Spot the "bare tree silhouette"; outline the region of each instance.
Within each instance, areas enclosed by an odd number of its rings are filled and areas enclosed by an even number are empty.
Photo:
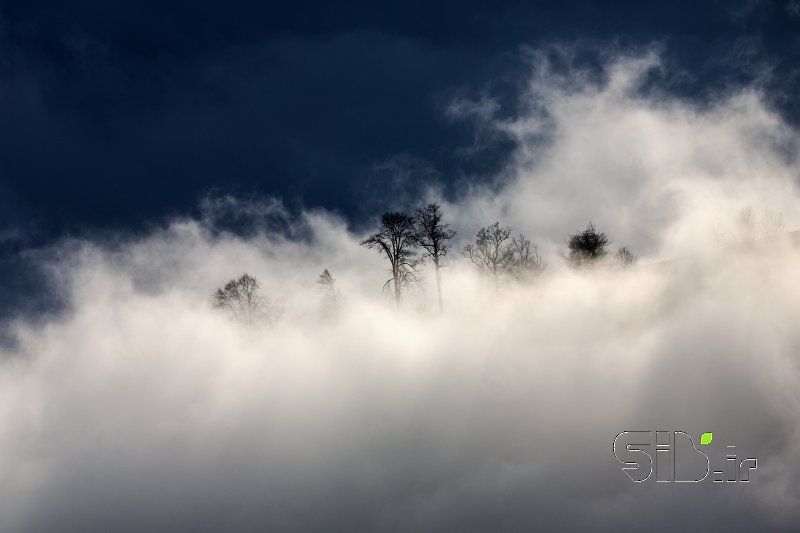
[[[328,314],[334,315],[338,314],[341,302],[340,292],[336,285],[336,281],[326,267],[320,275],[317,281],[320,290],[323,296],[323,311]]]
[[[498,221],[491,225],[480,229],[476,236],[475,243],[465,246],[464,255],[477,267],[479,271],[491,277],[495,285],[495,291],[499,286],[499,281],[502,273],[508,269],[513,260],[514,250],[507,241],[511,234],[511,227],[501,227]]]
[[[748,206],[740,210],[737,222],[739,236],[742,242],[750,242],[756,239],[757,225],[753,210],[751,206]]]
[[[518,280],[529,280],[538,276],[544,272],[546,266],[538,250],[537,246],[533,244],[521,234],[517,238],[513,238],[510,247],[512,253],[508,267],[509,272]]]
[[[416,212],[417,238],[417,244],[424,249],[426,255],[432,259],[435,268],[439,309],[443,311],[443,305],[440,270],[441,266],[440,261],[446,255],[449,248],[447,241],[453,238],[457,232],[449,229],[449,225],[442,223],[441,205],[434,203],[430,203],[424,207],[418,208]]]
[[[415,248],[417,244],[416,222],[414,218],[404,213],[398,212],[390,212],[382,215],[380,228],[377,232],[361,242],[360,245],[373,249],[386,256],[390,263],[390,270],[391,276],[384,285],[384,291],[391,287],[396,305],[400,304],[402,292],[419,282],[416,272],[416,268],[420,261],[416,256]]]
[[[251,330],[258,324],[264,322],[272,326],[279,319],[283,311],[283,305],[279,302],[274,302],[260,294],[261,284],[252,276],[246,273],[237,279],[230,280],[224,287],[217,290],[212,297],[212,303],[215,308],[227,310],[236,321]]]
[[[782,212],[774,212],[766,207],[763,211],[761,221],[761,233],[763,237],[767,237],[777,235],[781,233],[785,230],[785,225]]]
[[[719,247],[724,247],[754,242],[759,239],[773,237],[785,231],[785,224],[782,212],[777,212],[765,207],[758,215],[752,206],[747,206],[737,212],[731,231],[724,231],[719,223],[713,227],[713,236],[715,244]]]
[[[777,213],[765,208],[762,212],[761,216],[757,216],[750,205],[740,210],[737,220],[737,229],[738,237],[735,241],[742,242],[751,242],[759,238],[763,238],[776,235],[784,231],[785,226],[782,213]]]
[[[575,267],[590,266],[607,255],[606,246],[610,243],[605,233],[598,232],[592,223],[590,222],[585,229],[580,232],[570,235],[568,243],[569,251],[567,258],[568,263]]]
[[[633,266],[639,259],[626,247],[620,247],[615,256],[618,264],[623,267]]]

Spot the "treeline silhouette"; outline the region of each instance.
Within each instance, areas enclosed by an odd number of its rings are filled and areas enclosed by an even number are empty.
[[[415,289],[422,280],[417,269],[428,259],[434,266],[439,310],[444,310],[441,276],[445,258],[450,251],[450,241],[457,235],[444,220],[441,204],[429,203],[411,214],[398,211],[383,213],[377,230],[359,243],[363,247],[375,250],[388,261],[388,278],[383,285],[383,293],[391,295],[396,305],[400,305],[403,295]],[[495,222],[480,229],[472,242],[463,248],[462,254],[480,273],[490,279],[497,292],[503,280],[533,281],[548,268],[537,247],[521,233],[514,236],[511,227]],[[238,322],[251,329],[258,323],[274,325],[283,315],[283,304],[260,294],[261,284],[252,276],[246,273],[216,291],[212,298],[212,306],[226,311]],[[607,256],[610,240],[590,222],[583,230],[568,235],[565,260],[572,268],[590,268]],[[322,310],[325,315],[335,316],[342,306],[342,297],[334,277],[326,267],[316,281],[322,297]],[[634,264],[638,259],[627,247],[620,247],[614,257],[618,265],[626,267]]]
[[[443,219],[441,206],[435,202],[417,209],[414,215],[401,212],[389,212],[382,215],[378,231],[361,241],[360,245],[376,250],[389,261],[389,276],[384,285],[384,291],[391,293],[398,306],[404,292],[412,289],[420,281],[416,269],[427,257],[434,263],[439,309],[443,309],[441,282],[442,259],[446,256],[449,249],[449,242],[456,234]],[[504,277],[522,281],[531,280],[542,274],[547,267],[537,247],[521,233],[514,237],[511,227],[496,222],[482,228],[477,233],[474,242],[465,246],[462,253],[480,272],[492,280],[497,291]],[[608,254],[609,238],[590,223],[581,231],[569,235],[567,261],[572,267],[579,268],[590,267]],[[636,263],[636,257],[627,248],[621,247],[615,257],[620,265],[628,266]]]

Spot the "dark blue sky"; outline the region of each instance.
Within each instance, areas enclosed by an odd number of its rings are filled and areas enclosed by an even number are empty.
[[[683,76],[658,81],[661,88],[704,98],[720,87],[750,82],[760,64],[774,67],[768,91],[775,106],[796,124],[800,115],[800,8],[790,1],[669,1],[421,2],[241,2],[122,0],[2,0],[0,12],[0,231],[42,239],[92,228],[133,228],[171,213],[188,211],[209,191],[281,196],[291,204],[320,205],[340,211],[356,222],[381,210],[380,184],[387,171],[380,166],[393,158],[431,169],[453,194],[464,179],[486,179],[502,164],[512,146],[501,138],[470,157],[463,156],[474,135],[469,124],[448,119],[444,108],[456,96],[491,92],[511,114],[526,71],[519,47],[584,42],[583,62],[592,66],[597,43],[615,43],[624,47],[663,42],[666,58]],[[402,184],[412,192],[419,184],[411,179]]]

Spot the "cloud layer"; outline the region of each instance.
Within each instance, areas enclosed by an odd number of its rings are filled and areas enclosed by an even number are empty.
[[[792,528],[798,508],[798,345],[800,249],[790,237],[772,236],[743,244],[736,221],[743,206],[783,213],[787,229],[795,229],[797,135],[763,105],[757,89],[724,95],[703,108],[642,89],[649,75],[662,67],[655,51],[610,58],[601,79],[550,70],[546,61],[535,62],[527,111],[511,120],[492,116],[492,105],[458,107],[463,112],[480,109],[483,126],[513,137],[518,143],[517,157],[493,187],[475,187],[444,208],[463,245],[480,226],[501,220],[540,244],[550,265],[545,276],[532,285],[505,284],[497,294],[454,252],[444,273],[445,313],[437,313],[432,282],[396,310],[380,293],[386,266],[337,216],[309,210],[294,221],[277,203],[253,204],[225,198],[207,201],[199,219],[179,218],[142,236],[64,241],[33,256],[67,305],[59,314],[40,321],[16,320],[10,327],[16,342],[3,348],[0,372],[0,528],[4,531],[513,531],[705,527],[711,529]],[[760,461],[750,484],[635,485],[626,478],[610,451],[615,434],[633,429],[712,431],[721,447],[729,443]],[[277,327],[248,333],[209,306],[212,290],[245,271],[262,280],[265,294],[285,300],[286,314]],[[638,267],[574,272],[561,265],[565,236],[590,220],[642,256]],[[324,318],[314,280],[324,267],[339,279],[345,302],[336,320]],[[230,209],[271,223],[244,238],[218,229],[219,222]]]

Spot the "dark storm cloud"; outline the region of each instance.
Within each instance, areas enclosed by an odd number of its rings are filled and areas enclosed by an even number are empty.
[[[0,117],[3,225],[19,225],[35,218],[46,235],[88,225],[132,226],[173,209],[189,209],[205,191],[214,188],[271,194],[340,210],[356,219],[373,213],[357,199],[362,185],[373,180],[376,166],[402,152],[426,161],[440,173],[446,193],[453,196],[462,180],[486,180],[500,169],[513,146],[498,138],[476,157],[462,157],[474,138],[470,124],[446,119],[445,109],[458,94],[488,91],[501,103],[500,113],[514,114],[519,96],[518,74],[525,64],[518,46],[581,40],[638,44],[661,41],[684,75],[657,83],[662,88],[701,96],[730,83],[751,81],[769,66],[775,103],[794,117],[797,105],[791,97],[800,79],[791,66],[796,57],[797,20],[773,2],[680,2],[647,4],[643,2],[465,2],[456,7],[419,2],[397,4],[305,2],[67,2],[35,1],[5,2],[0,11]],[[586,65],[600,64],[591,41],[580,60]],[[410,176],[410,188],[424,180]]]
[[[69,222],[133,222],[132,218],[160,213],[165,207],[187,207],[208,187],[219,186],[257,190],[353,210],[353,188],[375,163],[406,149],[436,159],[448,126],[438,108],[442,93],[477,76],[488,77],[490,49],[465,49],[382,28],[379,21],[349,17],[358,8],[289,9],[278,6],[210,8],[194,2],[191,6],[164,8],[162,4],[132,3],[111,7],[104,3],[75,5],[53,4],[8,5],[3,13],[4,82],[2,151],[9,201],[22,209],[48,208],[47,218]]]

